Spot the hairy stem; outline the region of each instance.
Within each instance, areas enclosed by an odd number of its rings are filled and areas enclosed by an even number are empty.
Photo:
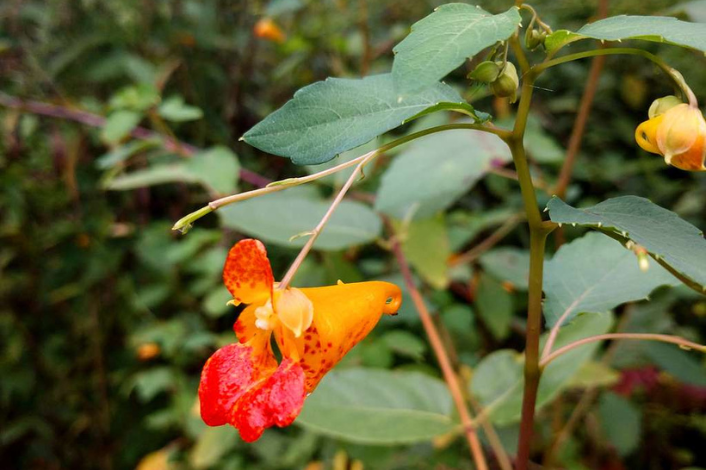
[[[613,55],[635,55],[643,57],[655,63],[670,78],[677,89],[681,90],[685,98],[692,104],[696,103],[696,99],[694,94],[677,71],[671,67],[659,57],[645,50],[630,48],[603,48],[574,54],[572,54],[546,61],[533,67],[534,73],[538,74],[551,67],[572,61],[591,57]]]
[[[419,314],[420,318],[440,366],[444,377],[459,414],[464,433],[469,445],[475,465],[478,470],[488,470],[488,465],[475,429],[472,424],[472,419],[464,400],[462,391],[457,377],[439,334],[421,295],[416,287],[407,261],[403,253],[397,237],[393,235],[392,249],[402,273],[405,285]]]
[[[358,164],[372,155],[379,155],[398,146],[427,135],[448,130],[463,129],[478,130],[495,134],[502,138],[509,136],[509,131],[485,124],[465,123],[455,123],[434,127],[410,134],[395,140],[375,150],[354,159],[331,168],[308,176],[288,179],[271,183],[264,188],[228,196],[209,202],[207,206],[211,210],[206,210],[206,206],[184,217],[175,223],[173,230],[182,230],[188,227],[201,217],[224,206],[256,197],[290,188],[314,181]]]
[[[306,257],[312,248],[316,240],[352,185],[362,172],[363,167],[369,162],[375,158],[379,153],[375,151],[366,155],[358,164],[336,196],[325,214],[317,225],[309,235],[307,243],[303,246],[301,250],[280,283],[278,289],[286,289]]]
[[[633,333],[613,333],[594,336],[582,339],[562,347],[551,353],[541,361],[540,367],[543,368],[554,360],[566,353],[578,347],[594,342],[612,339],[629,340],[644,340],[657,341],[675,344],[685,349],[691,349],[706,353],[706,345],[701,345],[681,337],[661,334]]]

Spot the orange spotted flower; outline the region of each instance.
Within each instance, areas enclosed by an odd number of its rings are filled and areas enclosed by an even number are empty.
[[[672,95],[655,101],[649,111],[649,120],[644,122],[637,127],[635,134],[636,141],[643,149],[649,152],[662,155],[668,164],[687,171],[706,171],[706,120],[697,106],[682,102]]]
[[[290,425],[301,411],[305,397],[315,389],[321,379],[354,346],[370,332],[383,314],[395,314],[401,303],[401,290],[393,284],[376,281],[312,288],[279,288],[275,282],[264,245],[258,240],[249,239],[238,242],[230,251],[223,272],[225,285],[234,297],[233,304],[247,304],[233,327],[239,342],[218,349],[207,361],[202,371],[199,393],[201,416],[208,426],[232,425],[239,430],[244,441],[251,442],[257,440],[266,428],[276,425],[280,427]],[[272,349],[271,340],[273,333],[282,357],[279,365]]]

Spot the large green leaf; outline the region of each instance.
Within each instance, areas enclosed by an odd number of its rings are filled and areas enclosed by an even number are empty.
[[[601,20],[584,26],[577,32],[562,30],[557,31],[547,37],[545,44],[550,51],[574,41],[588,38],[611,41],[619,41],[631,39],[637,39],[658,42],[664,42],[699,50],[706,51],[706,28],[705,24],[687,22],[671,17],[647,16],[630,16],[622,15]]]
[[[467,105],[456,91],[443,83],[436,83],[420,92],[399,98],[394,90],[391,74],[382,74],[359,79],[345,79],[331,78],[310,85],[296,92],[293,99],[248,131],[243,137],[246,142],[266,152],[290,158],[295,164],[311,165],[326,162],[342,152],[356,147],[402,124],[407,120],[427,109],[442,103],[450,103],[448,106],[466,109]]]
[[[656,287],[663,285],[677,285],[679,281],[657,264],[652,264],[647,272],[640,271],[636,255],[610,238],[598,233],[588,233],[583,237],[561,247],[553,259],[545,263],[544,285],[545,299],[543,311],[548,325],[553,326],[559,318],[566,314],[567,321],[582,312],[598,312],[607,311],[623,303],[646,298]]]
[[[485,357],[474,372],[471,384],[471,391],[488,413],[491,421],[499,425],[504,425],[519,421],[521,413],[521,409],[524,380],[523,375],[523,355],[511,350],[498,350]],[[571,379],[578,373],[582,366],[590,360],[600,343],[594,342],[574,349],[552,361],[544,370],[538,390],[537,405],[538,410],[547,404],[571,383]],[[561,329],[554,347],[560,347],[587,337],[603,334],[610,330],[613,324],[613,317],[610,313],[599,314],[591,313],[578,316],[573,323]],[[545,334],[542,339],[542,343],[547,339]]]
[[[600,230],[623,242],[630,240],[644,247],[658,262],[686,284],[700,292],[706,292],[706,241],[701,230],[680,218],[675,213],[656,205],[644,198],[633,196],[625,196],[603,201],[595,206],[583,209],[573,208],[557,198],[552,198],[547,205],[551,219],[555,222],[576,224]]]
[[[388,445],[428,441],[435,437],[457,430],[458,423],[454,417],[453,403],[445,384],[439,380],[420,373],[357,368],[330,372],[307,401],[296,423],[314,431],[349,441],[374,445]]]
[[[395,58],[392,71],[397,92],[402,96],[407,96],[412,93],[429,87],[458,67],[468,58],[486,48],[509,38],[515,31],[521,20],[517,7],[513,7],[501,14],[493,15],[475,6],[459,3],[451,3],[440,6],[431,14],[413,25],[410,35],[394,48]]]
[[[291,248],[302,247],[306,242],[308,237],[300,237],[290,241],[292,237],[313,230],[330,206],[330,202],[315,197],[304,191],[289,190],[263,196],[238,203],[219,209],[224,225],[268,242]],[[381,221],[373,211],[363,204],[351,201],[343,201],[337,208],[314,246],[322,250],[338,250],[373,241],[381,232]]]
[[[404,219],[411,215],[420,219],[428,218],[447,208],[470,189],[494,164],[508,162],[512,157],[507,147],[501,139],[494,135],[474,130],[452,130],[419,138],[407,149],[397,156],[383,176],[376,200],[376,209],[398,219]]]

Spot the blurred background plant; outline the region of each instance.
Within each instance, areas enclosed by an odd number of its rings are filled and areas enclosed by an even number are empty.
[[[277,277],[282,274],[304,240],[288,241],[291,236],[311,229],[326,209],[326,199],[345,179],[339,176],[225,209],[203,219],[187,238],[169,230],[174,221],[215,197],[316,170],[259,152],[237,138],[306,85],[329,76],[350,77],[390,71],[393,46],[407,34],[410,25],[442,2],[390,0],[159,1],[65,0],[46,1],[6,0],[0,6],[0,458],[3,468],[198,469],[461,469],[473,467],[453,426],[401,436],[393,425],[379,428],[380,438],[326,428],[322,415],[345,421],[355,412],[331,385],[316,392],[333,406],[305,409],[300,426],[269,431],[255,444],[243,445],[232,428],[207,428],[200,420],[195,400],[201,366],[216,347],[235,340],[231,329],[236,313],[219,278],[227,248],[244,235],[266,241]],[[457,368],[468,381],[485,372],[480,360],[496,350],[522,347],[528,239],[518,217],[521,203],[506,152],[443,134],[395,152],[396,157],[380,159],[333,218],[294,283],[303,286],[382,277],[402,285],[398,267],[383,241],[384,227],[373,209],[393,217],[406,213],[415,196],[425,219],[399,222],[404,249]],[[539,438],[546,449],[583,399],[581,422],[551,457],[566,468],[667,469],[706,465],[706,371],[701,357],[663,344],[614,344],[568,371],[568,378],[551,391],[557,398],[541,411]],[[705,228],[706,179],[664,166],[662,159],[638,150],[632,135],[653,99],[671,93],[669,85],[650,63],[636,57],[607,57],[566,199],[572,204],[589,205],[619,194],[642,195]],[[455,423],[453,410],[414,307],[408,298],[399,317],[388,319],[347,357],[338,381],[358,385],[360,394],[412,396],[424,386],[429,412]],[[592,62],[583,61],[556,68],[540,81],[527,142],[538,182],[555,183]],[[702,343],[706,340],[706,301],[682,288],[654,292],[652,303],[631,303],[616,309],[625,330],[675,333]],[[464,176],[436,201],[420,195],[403,168],[422,168],[444,155],[460,157],[447,163]],[[668,14],[706,22],[706,1],[612,0],[608,14]],[[704,55],[665,45],[643,44],[682,72],[701,100],[706,99],[706,71]],[[598,1],[532,2],[553,28],[576,28],[597,16]],[[472,63],[449,79],[479,109],[511,121],[508,104],[466,84]],[[500,442],[511,451],[516,447],[517,419],[496,420]],[[490,380],[474,380],[468,390],[481,401],[496,389]],[[411,372],[405,384],[375,373],[391,369]],[[436,115],[401,129],[404,133],[449,119]],[[486,368],[484,379],[512,380],[514,372]],[[504,11],[513,1],[479,1],[490,12]],[[431,174],[423,182],[432,194],[443,184]],[[569,240],[582,234],[577,228],[563,234]],[[360,155],[356,149],[338,159]]]

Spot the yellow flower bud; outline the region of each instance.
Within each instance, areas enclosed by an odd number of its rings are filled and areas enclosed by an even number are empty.
[[[669,103],[666,101],[651,108],[652,118],[644,122],[636,129],[635,136],[638,145],[646,151],[664,156],[666,163],[681,169],[689,171],[706,171],[706,122],[701,112],[697,107],[684,103],[669,107],[665,112],[661,108]]]
[[[490,84],[491,93],[498,97],[511,97],[511,102],[516,101],[516,93],[519,86],[519,80],[515,66],[511,62],[507,62],[504,68],[496,80]]]

